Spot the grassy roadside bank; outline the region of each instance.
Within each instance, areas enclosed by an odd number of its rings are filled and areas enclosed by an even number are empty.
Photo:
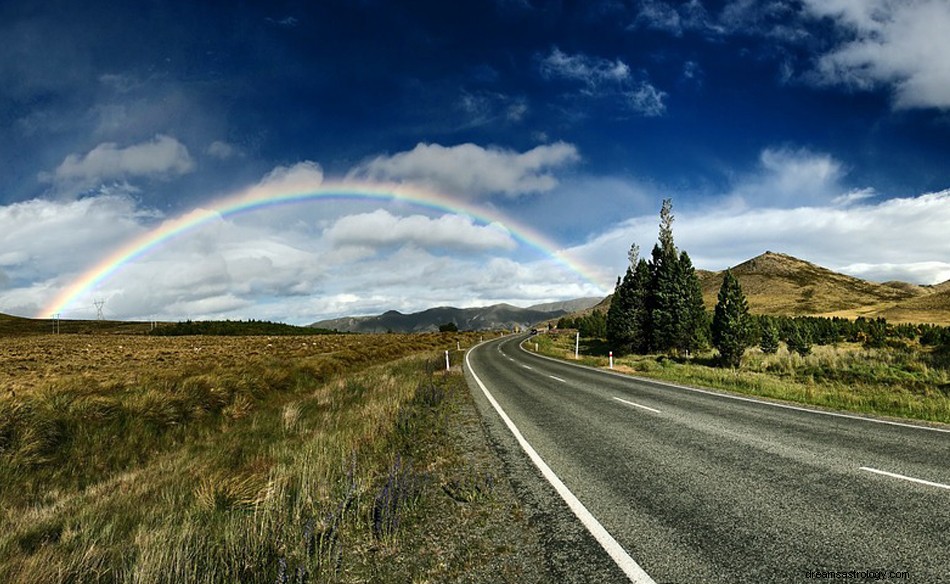
[[[464,379],[457,370],[446,374],[440,348],[454,348],[456,335],[365,335],[324,339],[317,348],[311,339],[109,339],[109,345],[94,347],[108,374],[60,364],[57,369],[29,355],[50,353],[68,361],[60,339],[29,339],[18,353],[8,344],[3,364],[24,367],[17,391],[5,390],[0,399],[0,582],[310,582],[542,581],[531,533],[505,480],[497,475]],[[144,374],[128,353],[143,361],[160,354],[172,364],[160,375]],[[462,337],[463,347],[476,339]]]
[[[816,347],[812,353],[804,357],[790,352],[783,345],[775,355],[766,355],[758,349],[747,350],[741,369],[715,367],[714,353],[698,354],[689,359],[676,359],[663,355],[632,355],[614,358],[614,369],[624,373],[678,383],[840,410],[933,422],[950,423],[950,370],[930,365],[919,353],[890,349],[867,349],[858,344],[841,343],[837,346]],[[541,354],[574,362],[574,332],[552,332],[535,336],[524,345],[533,351],[535,342]],[[604,343],[595,339],[581,339],[579,363],[605,369],[608,365],[608,349]]]

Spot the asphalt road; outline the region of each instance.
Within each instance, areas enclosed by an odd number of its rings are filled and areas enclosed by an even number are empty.
[[[950,582],[950,432],[774,405],[596,371],[540,357],[518,347],[523,336],[490,341],[469,351],[466,372],[490,433],[539,523],[548,521],[551,571],[562,581],[628,581],[601,545],[580,524],[528,457],[474,378],[472,372],[540,458],[648,577],[658,583],[741,582],[814,582],[815,570],[823,573],[819,581],[853,581]]]

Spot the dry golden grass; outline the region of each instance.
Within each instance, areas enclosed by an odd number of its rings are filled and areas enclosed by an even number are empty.
[[[338,335],[323,337],[174,337],[53,335],[3,339],[0,361],[0,509],[0,582],[281,582],[320,582],[405,581],[407,574],[420,581],[447,568],[460,575],[462,551],[479,545],[487,559],[491,540],[467,543],[461,533],[444,542],[444,556],[398,552],[423,540],[404,527],[421,526],[433,509],[451,513],[441,524],[476,527],[454,500],[446,501],[441,484],[468,485],[480,493],[482,479],[468,475],[445,437],[446,404],[468,394],[459,372],[443,373],[441,350],[474,344],[476,334],[424,334],[420,335]],[[502,525],[487,501],[468,501],[480,504],[476,521]]]
[[[730,269],[740,282],[752,312],[758,314],[799,316],[803,315],[854,318],[861,316],[868,318],[885,317],[890,322],[950,324],[950,292],[939,287],[922,286],[901,282],[876,283],[845,275],[784,254],[767,252]],[[714,309],[722,279],[722,272],[698,271],[705,304],[709,310]]]

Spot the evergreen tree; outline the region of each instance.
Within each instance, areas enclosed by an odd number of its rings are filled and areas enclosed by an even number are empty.
[[[681,352],[695,351],[705,346],[709,340],[708,327],[708,320],[702,296],[702,289],[691,261],[687,253],[683,250],[679,257],[677,267],[678,298],[676,332],[674,339],[674,349]]]
[[[811,352],[811,345],[812,341],[810,332],[801,320],[791,321],[791,326],[786,339],[789,350],[797,353],[803,357],[807,355]]]
[[[779,334],[777,329],[771,320],[764,320],[762,323],[762,328],[760,340],[760,347],[764,354],[774,354],[778,351],[779,345]]]
[[[639,253],[639,248],[635,242],[628,252],[629,265],[622,280],[618,277],[617,283],[606,318],[606,338],[612,349],[619,354],[629,353],[632,349],[632,341],[636,333],[636,325],[633,320],[634,314],[634,308],[631,303],[633,295],[633,269],[637,262]]]
[[[718,350],[724,364],[733,367],[738,367],[745,349],[752,344],[752,321],[748,311],[748,305],[739,283],[729,270],[726,270],[720,290],[712,324],[712,338],[713,344]]]
[[[650,265],[651,277],[651,283],[648,297],[651,329],[650,350],[661,352],[669,351],[674,347],[676,335],[676,326],[678,314],[678,258],[675,252],[675,248],[662,246],[658,244],[653,247]]]
[[[620,355],[631,350],[627,337],[627,331],[631,328],[630,321],[632,316],[628,299],[628,287],[633,278],[632,270],[628,267],[622,280],[618,277],[617,282],[606,317],[606,324],[607,340],[610,347]]]
[[[651,302],[650,297],[651,274],[649,264],[645,259],[641,258],[634,269],[629,301],[630,305],[632,327],[630,333],[630,341],[632,350],[638,353],[647,353],[650,349],[651,314],[649,308]]]

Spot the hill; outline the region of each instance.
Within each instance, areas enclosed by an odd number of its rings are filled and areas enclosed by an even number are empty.
[[[739,280],[753,312],[763,314],[800,315],[879,316],[882,311],[907,301],[932,294],[932,288],[901,282],[876,283],[839,273],[786,254],[766,252],[732,268],[732,272]],[[710,310],[715,306],[723,272],[698,271],[705,304]]]
[[[752,312],[758,314],[801,316],[882,317],[891,322],[922,322],[950,325],[950,280],[933,286],[919,285],[896,281],[877,283],[846,275],[786,254],[767,251],[730,269],[739,280]],[[707,310],[714,310],[724,271],[697,270]],[[592,309],[607,311],[612,298],[611,294]],[[576,313],[586,314],[590,309]]]
[[[59,320],[58,332],[62,334],[136,334],[148,332],[152,326],[150,322],[78,320]],[[0,314],[0,336],[12,336],[42,334],[48,334],[54,332],[56,325],[54,319],[34,319]]]
[[[473,308],[438,307],[416,313],[404,314],[394,310],[375,316],[348,317],[319,321],[309,326],[345,332],[426,332],[437,331],[440,324],[453,323],[461,330],[492,330],[511,329],[517,327],[526,328],[536,323],[561,316],[569,312],[563,309],[541,310],[533,308],[522,308],[506,304],[497,304],[492,306]]]

